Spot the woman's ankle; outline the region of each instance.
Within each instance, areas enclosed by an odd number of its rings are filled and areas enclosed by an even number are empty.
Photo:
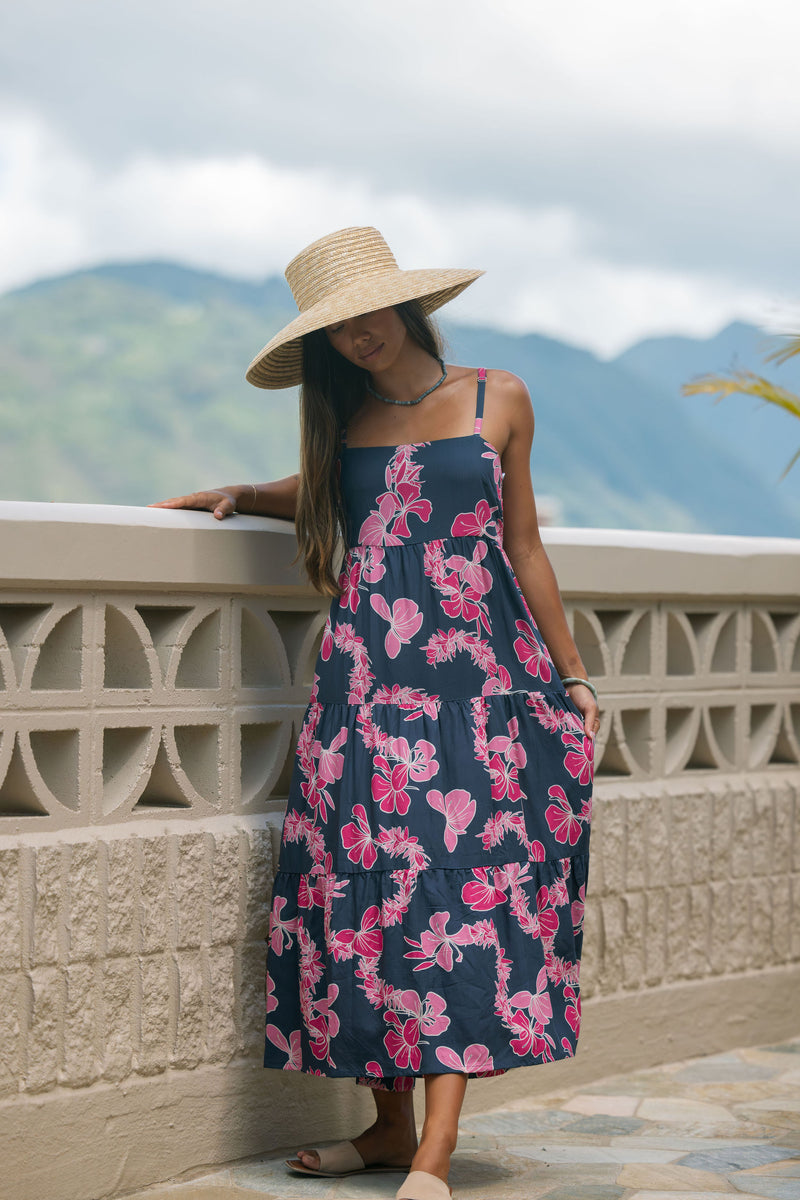
[[[443,1154],[449,1156],[453,1154],[457,1146],[458,1130],[433,1126],[423,1125],[420,1137],[419,1145],[436,1154]]]
[[[383,1128],[404,1128],[410,1125],[415,1128],[415,1115],[413,1101],[409,1099],[397,1104],[383,1104],[377,1103],[376,1123]]]

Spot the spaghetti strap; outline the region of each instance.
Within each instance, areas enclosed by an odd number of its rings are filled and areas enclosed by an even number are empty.
[[[478,372],[478,385],[477,392],[476,413],[473,434],[478,435],[481,433],[482,425],[485,393],[485,389],[487,373],[485,368],[480,368]]]

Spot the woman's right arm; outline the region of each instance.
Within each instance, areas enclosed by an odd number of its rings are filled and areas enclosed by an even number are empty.
[[[257,484],[239,484],[169,499],[149,505],[150,507],[208,509],[219,520],[238,512],[247,515],[253,514],[291,520],[295,520],[299,476],[295,474],[280,480]]]

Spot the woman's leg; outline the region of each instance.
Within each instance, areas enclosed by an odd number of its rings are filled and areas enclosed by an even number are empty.
[[[414,1077],[398,1077],[387,1079],[368,1077],[357,1081],[371,1088],[377,1111],[376,1121],[352,1141],[367,1165],[375,1163],[408,1167],[417,1148],[417,1141],[413,1101]],[[319,1167],[319,1157],[314,1150],[300,1150],[296,1158],[305,1166],[315,1169]]]
[[[451,1155],[457,1145],[458,1123],[468,1078],[466,1074],[455,1073],[425,1075],[425,1116],[420,1143],[411,1165],[411,1170],[425,1171],[435,1175],[447,1182]]]

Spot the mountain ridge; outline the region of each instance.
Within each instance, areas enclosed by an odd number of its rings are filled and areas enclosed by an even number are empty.
[[[296,311],[286,283],[277,276],[255,283],[159,260],[103,264],[26,285],[0,297],[0,491],[9,498],[146,503],[161,496],[242,479],[279,477],[296,469],[298,440],[295,393],[265,393],[246,384],[242,373],[253,355]],[[678,367],[663,352],[663,339],[645,339],[613,360],[601,360],[589,350],[540,333],[517,334],[441,321],[456,357],[517,372],[530,386],[538,422],[532,460],[536,490],[557,498],[566,523],[793,536],[800,525],[800,501],[788,487],[781,494],[725,439],[717,437],[674,392],[675,372],[687,356],[681,344]],[[758,331],[742,323],[738,341],[752,341]]]

